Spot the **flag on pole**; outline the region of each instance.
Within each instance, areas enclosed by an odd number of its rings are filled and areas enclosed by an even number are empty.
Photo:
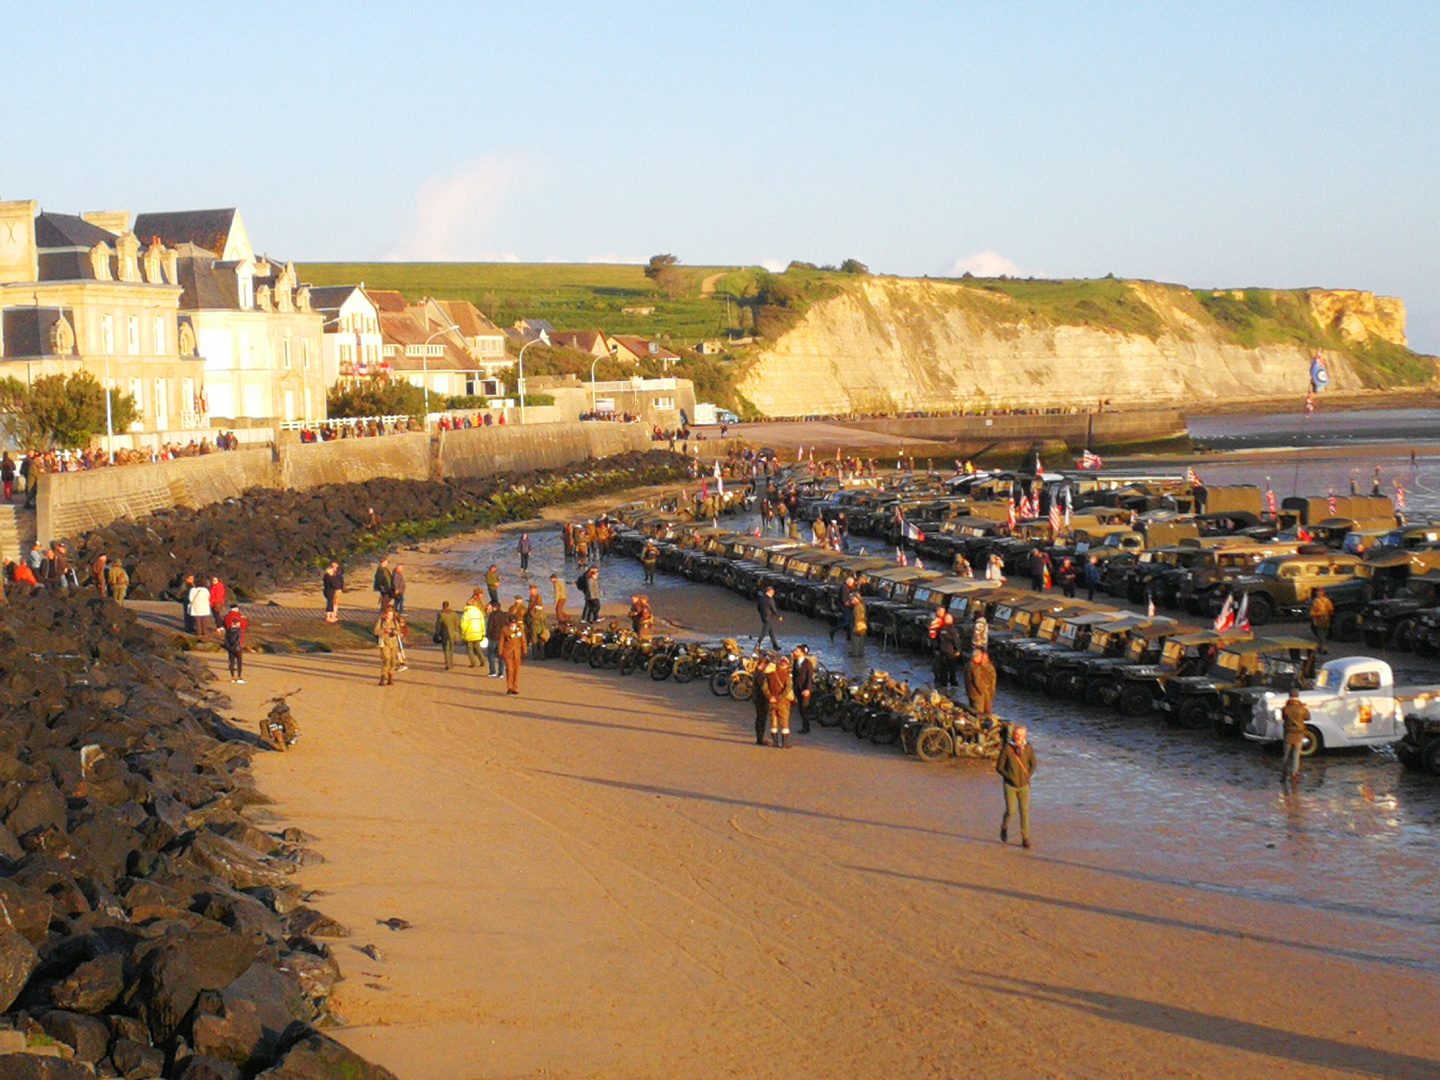
[[[1153,597],[1149,597],[1147,605],[1147,617],[1154,618],[1156,614],[1156,609]]]
[[[902,518],[901,525],[902,534],[905,539],[915,543],[919,543],[925,541],[925,535],[919,526],[913,523],[905,522]]]
[[[1008,502],[1008,512],[1007,516],[1009,529],[1013,530],[1017,524],[1018,518],[1017,508],[1013,492],[1012,492]]]
[[[1315,403],[1313,391],[1306,395],[1304,406],[1304,412],[1306,416],[1313,415]]]
[[[1406,508],[1406,501],[1404,488],[1397,480],[1395,484],[1396,489],[1395,504],[1396,508],[1402,510]]]
[[[1192,487],[1198,486],[1202,486],[1201,480],[1191,467],[1187,467],[1186,474],[1186,483]]]
[[[1064,493],[1065,498],[1064,523],[1067,532],[1070,528],[1071,524],[1072,498],[1072,489],[1067,487]]]
[[[718,460],[714,464],[713,475],[717,482],[717,494],[719,498],[724,498],[724,489],[723,478]]]
[[[1312,360],[1310,371],[1310,376],[1312,393],[1323,390],[1328,384],[1330,380],[1328,369],[1321,350],[1317,349]]]
[[[904,566],[908,565],[907,557],[903,549],[897,546],[896,549],[896,561],[898,565]]]
[[[1062,528],[1061,513],[1059,503],[1052,495],[1049,512],[1049,524],[1052,531],[1052,537],[1057,538],[1060,536]]]
[[[1103,460],[1087,448],[1082,452],[1082,456],[1079,466],[1082,469],[1098,469],[1103,467]]]
[[[1235,623],[1235,608],[1232,594],[1227,594],[1221,610],[1214,621],[1213,626],[1214,631],[1220,632],[1231,629]]]
[[[1338,501],[1332,487],[1328,494],[1328,506],[1329,512],[1332,517],[1338,516]]]
[[[1277,516],[1277,502],[1273,488],[1267,488],[1266,495],[1266,502],[1268,514],[1273,518]]]
[[[1235,627],[1248,632],[1251,628],[1248,616],[1248,591],[1243,597],[1237,613],[1235,617]]]

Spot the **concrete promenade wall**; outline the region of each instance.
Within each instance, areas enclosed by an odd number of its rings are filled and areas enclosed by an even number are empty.
[[[579,422],[538,425],[494,427],[441,432],[438,457],[440,475],[445,478],[469,478],[507,471],[527,471],[544,468],[558,468],[593,457],[599,458],[634,450],[649,450],[653,445],[645,425],[602,422]]]
[[[38,479],[36,533],[41,543],[74,535],[124,517],[139,518],[157,510],[180,506],[196,508],[238,495],[252,486],[274,486],[277,468],[269,447],[160,462],[150,465],[133,465],[70,473],[44,474]]]
[[[432,477],[430,458],[430,437],[422,432],[372,438],[342,439],[326,443],[282,443],[278,456],[278,476],[269,486],[300,490],[331,484],[356,483],[380,477],[408,480],[426,480]]]
[[[197,508],[240,495],[252,487],[307,489],[330,484],[362,482],[376,477],[423,480],[435,477],[431,438],[422,432],[401,435],[310,444],[284,443],[277,449],[247,449],[163,462],[40,476],[37,497],[36,536],[42,542],[74,536],[125,517],[137,519],[161,509],[179,506]],[[587,459],[653,447],[644,425],[588,422],[492,427],[442,433],[439,443],[439,475],[446,478],[478,477],[498,472],[558,468]]]
[[[1145,410],[1128,412],[1020,415],[925,417],[853,421],[856,428],[902,437],[950,442],[974,442],[1059,439],[1074,447],[1153,442],[1185,436],[1187,429],[1183,413],[1178,410]]]

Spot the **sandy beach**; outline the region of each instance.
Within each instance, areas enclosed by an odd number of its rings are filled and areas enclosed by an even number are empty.
[[[267,696],[304,685],[295,707],[304,733],[294,752],[258,756],[254,774],[282,822],[307,830],[326,861],[299,872],[316,905],[354,931],[333,944],[345,976],[334,1001],[344,1042],[408,1080],[484,1077],[1143,1076],[1317,1076],[1440,1077],[1440,979],[1431,957],[1406,955],[1403,925],[1221,892],[1198,882],[1143,871],[1152,833],[1046,805],[1044,754],[1036,782],[1036,851],[998,844],[999,786],[987,762],[930,766],[865,747],[837,731],[818,731],[787,752],[755,746],[748,709],[699,687],[626,680],[556,662],[526,665],[519,699],[464,664],[449,674],[418,624],[407,670],[392,688],[377,688],[374,651],[250,657],[246,685],[230,687],[237,721],[251,726]],[[411,606],[431,606],[456,591],[452,575],[416,567],[411,576]],[[1075,854],[1081,839],[1114,828],[1111,858]],[[413,925],[399,932],[377,923],[395,916]]]

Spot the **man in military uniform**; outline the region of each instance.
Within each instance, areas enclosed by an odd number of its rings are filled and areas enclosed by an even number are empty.
[[[633,631],[643,640],[650,639],[654,619],[653,612],[647,597],[637,594],[632,594],[629,615]]]
[[[567,597],[566,588],[563,582],[556,573],[551,573],[550,578],[551,586],[554,591],[555,611],[555,618],[558,625],[568,622],[568,617],[565,611]]]
[[[1301,701],[1299,689],[1292,689],[1285,705],[1281,710],[1284,750],[1281,773],[1281,783],[1289,781],[1292,785],[1299,782],[1302,750],[1311,716],[1307,706]]]
[[[992,712],[997,680],[996,671],[985,650],[977,648],[966,668],[964,680],[971,711],[982,719],[990,718]]]
[[[1038,764],[1033,748],[1028,742],[1028,730],[1023,724],[1014,728],[1004,746],[997,761],[996,770],[1001,777],[1005,808],[1002,817],[1000,839],[1002,843],[1008,843],[1008,825],[1012,816],[1018,814],[1023,848],[1031,848],[1029,812],[1030,782]]]
[[[765,686],[766,670],[770,662],[768,658],[760,658],[754,667],[751,699],[755,712],[755,732],[757,745],[765,746],[769,720],[769,702]]]
[[[642,552],[641,562],[644,573],[643,583],[647,585],[655,584],[655,571],[658,560],[658,549],[653,540],[648,540]]]
[[[521,665],[525,652],[525,633],[522,619],[517,619],[511,616],[501,631],[499,654],[504,666],[504,673],[508,695],[519,695],[519,677]]]
[[[1309,614],[1312,630],[1320,653],[1328,653],[1327,640],[1330,633],[1331,621],[1335,611],[1334,603],[1328,597],[1324,588],[1315,590],[1309,610]]]
[[[789,748],[790,716],[793,693],[791,682],[791,665],[787,656],[781,652],[767,667],[763,687],[767,699],[771,744],[778,748]]]
[[[399,664],[401,642],[407,630],[403,620],[391,607],[387,606],[374,626],[373,632],[379,643],[381,659],[381,671],[379,685],[384,686],[393,685],[395,672]]]
[[[537,659],[544,658],[546,645],[550,637],[548,626],[548,615],[538,586],[532,583],[529,587],[529,595],[524,620],[530,654]]]
[[[453,669],[455,643],[463,640],[462,620],[460,614],[453,610],[446,600],[437,616],[432,638],[442,649],[445,671]],[[475,660],[472,656],[472,667]]]
[[[484,581],[487,589],[490,603],[498,606],[500,602],[499,594],[500,576],[497,565],[491,564],[486,573]]]

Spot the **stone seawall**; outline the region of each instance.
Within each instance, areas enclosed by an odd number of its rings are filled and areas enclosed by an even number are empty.
[[[596,422],[584,422],[521,427],[511,426],[441,432],[438,455],[440,475],[444,478],[469,478],[499,472],[561,467],[570,463],[632,451],[643,451],[653,448],[648,431],[643,425]]]
[[[72,537],[122,518],[139,519],[158,510],[179,506],[196,508],[234,497],[253,487],[303,490],[329,484],[354,483],[376,478],[427,480],[437,476],[430,438],[422,432],[371,439],[350,439],[318,444],[284,443],[277,449],[248,449],[157,463],[41,476],[37,497],[36,537],[44,544],[55,538]],[[559,423],[519,427],[495,427],[443,433],[439,443],[439,478],[471,478],[498,472],[524,472],[653,447],[643,424]]]

